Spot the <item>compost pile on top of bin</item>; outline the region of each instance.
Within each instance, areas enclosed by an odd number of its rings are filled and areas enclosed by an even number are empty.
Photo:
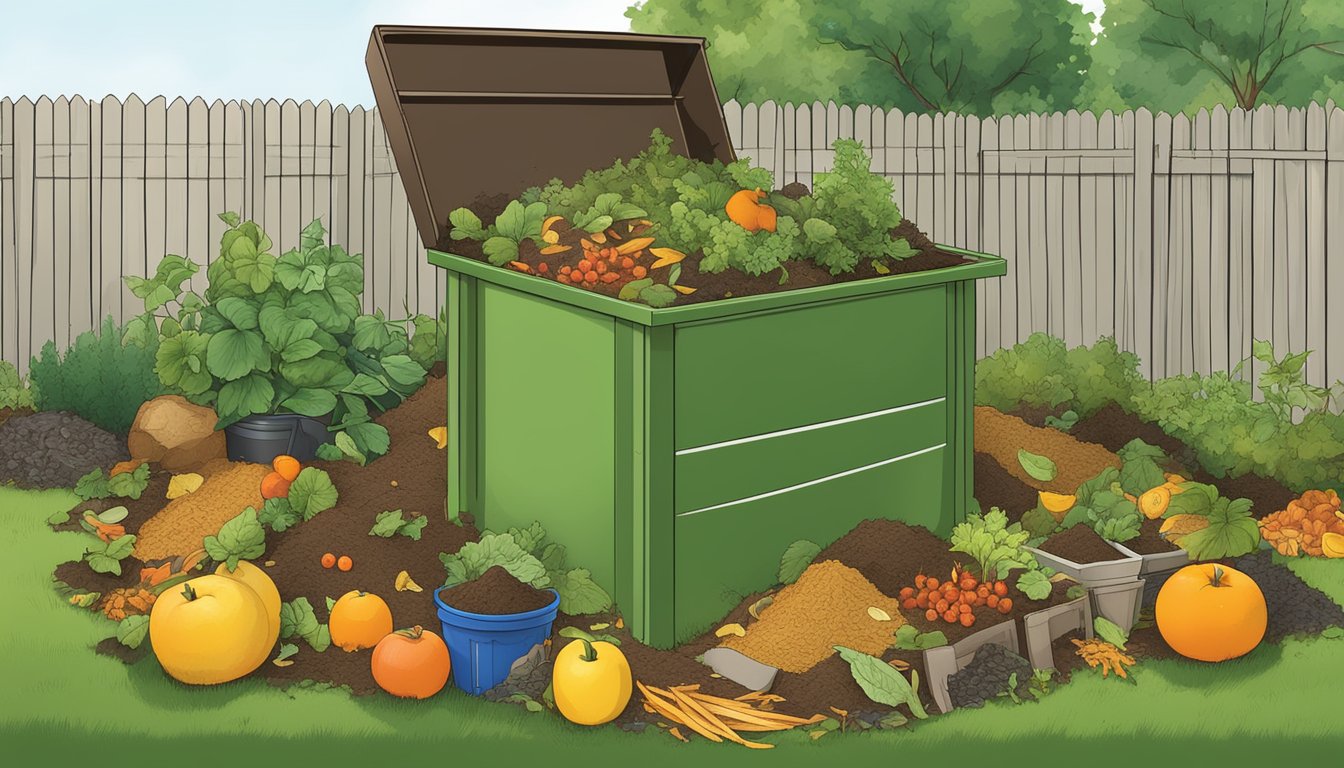
[[[870,158],[859,141],[836,141],[834,170],[817,174],[812,191],[796,182],[774,192],[774,175],[743,160],[705,162],[674,154],[671,139],[655,128],[649,147],[638,155],[586,173],[578,183],[567,185],[559,179],[524,191],[503,205],[495,198],[451,211],[449,240],[438,245],[443,250],[577,288],[657,308],[941,268],[963,263],[967,260],[939,249],[911,223],[903,219],[888,179],[870,172]]]

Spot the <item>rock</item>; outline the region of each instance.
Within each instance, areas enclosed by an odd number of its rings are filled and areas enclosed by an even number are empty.
[[[226,456],[225,432],[214,429],[219,417],[211,407],[196,405],[177,395],[164,395],[144,403],[137,413],[126,441],[132,458],[153,462],[170,471],[194,469],[208,461]]]
[[[1032,667],[1029,661],[1008,649],[995,643],[988,643],[978,648],[971,662],[960,671],[948,677],[947,690],[953,707],[978,707],[1008,690],[1010,681],[1015,679],[1015,691],[1019,697],[1026,697],[1032,674]]]
[[[750,658],[735,650],[722,647],[717,647],[706,651],[703,657],[704,663],[709,666],[718,674],[751,690],[761,692],[769,690],[772,685],[779,670],[775,667],[767,665]]]

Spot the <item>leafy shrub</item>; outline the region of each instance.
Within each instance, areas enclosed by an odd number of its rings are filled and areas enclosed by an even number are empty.
[[[1031,553],[1022,548],[1031,536],[1017,523],[1009,524],[1006,514],[996,507],[986,513],[968,515],[967,519],[954,527],[950,537],[951,551],[965,553],[972,557],[977,563],[981,580],[985,581],[1005,578],[1012,570],[1035,568],[1037,564]]]
[[[1054,409],[1065,404],[1084,418],[1114,401],[1128,410],[1132,394],[1145,383],[1138,371],[1139,358],[1132,353],[1119,351],[1114,338],[1102,338],[1093,345],[1068,349],[1063,340],[1043,333],[1036,333],[1023,342],[980,360],[976,368],[976,403],[1010,411],[1021,405]]]
[[[158,348],[157,339],[123,342],[122,333],[109,315],[103,322],[98,333],[87,331],[79,335],[63,356],[57,352],[54,342],[48,341],[30,365],[33,399],[39,411],[69,411],[110,432],[124,433],[129,429],[140,406],[165,391],[155,371],[155,356]]]
[[[154,327],[163,338],[155,359],[162,383],[198,403],[214,403],[222,427],[254,414],[289,412],[314,417],[332,414],[332,429],[344,432],[365,458],[386,453],[389,439],[385,428],[372,422],[370,406],[385,411],[421,386],[426,368],[410,356],[412,346],[405,325],[410,320],[390,320],[379,311],[371,315],[359,313],[364,279],[362,258],[324,244],[325,230],[316,219],[301,232],[300,246],[278,257],[271,254],[272,240],[254,223],[227,212],[220,217],[230,226],[221,239],[220,257],[208,267],[209,285],[203,298],[180,287],[199,267],[178,256],[165,256],[153,278],[127,278],[128,286],[145,301],[146,314],[134,330],[137,335],[154,336]],[[422,344],[415,352],[423,359],[430,357],[430,348]],[[438,355],[437,338],[431,354]],[[415,327],[428,328],[423,319]]]
[[[7,361],[0,360],[0,409],[6,409],[34,408],[32,391],[25,379],[19,375],[16,367]]]

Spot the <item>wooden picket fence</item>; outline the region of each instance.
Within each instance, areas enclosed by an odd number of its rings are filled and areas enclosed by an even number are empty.
[[[727,103],[723,109],[736,150],[774,172],[778,183],[810,180],[830,167],[834,139],[856,137],[871,151],[874,171],[891,178],[901,210],[940,242],[1002,255],[1010,262],[1008,276],[979,286],[979,350],[982,356],[1044,330],[1077,345],[1108,334],[1142,357],[1149,376],[1228,369],[1249,355],[1252,338],[1270,339],[1279,350],[1315,349],[1306,374],[1317,385],[1344,378],[1344,322],[1336,296],[1344,292],[1344,226],[1329,219],[1344,212],[1344,113],[1333,104],[1204,112],[1193,117],[1136,111],[1012,116],[918,115],[861,106]],[[334,241],[367,258],[365,308],[396,314],[437,311],[443,297],[442,281],[426,261],[376,111],[319,103],[141,99],[0,100],[0,356],[22,367],[48,338],[63,346],[107,314],[122,320],[140,308],[119,278],[151,271],[162,253],[179,253],[207,265],[225,226],[214,214],[230,209],[259,222],[283,250],[294,246],[305,223],[320,217]]]

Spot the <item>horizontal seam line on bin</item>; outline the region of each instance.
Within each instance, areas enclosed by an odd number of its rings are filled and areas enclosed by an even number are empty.
[[[920,408],[945,402],[945,396],[933,399],[828,421],[735,439],[717,443],[682,449],[675,452],[677,456],[692,454],[779,437],[856,422],[886,415]]]
[[[948,444],[944,442],[939,444],[919,450],[801,483],[739,499],[681,513],[677,513],[676,517],[681,517],[738,505],[798,490],[873,469],[945,448]]]

